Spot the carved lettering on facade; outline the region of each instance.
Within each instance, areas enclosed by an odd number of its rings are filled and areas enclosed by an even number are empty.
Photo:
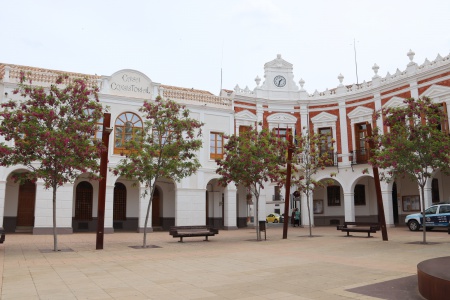
[[[128,71],[119,72],[113,75],[110,80],[110,90],[113,94],[124,95],[134,95],[138,97],[146,97],[150,96],[151,92],[150,80],[149,80],[141,74],[130,71],[126,70]]]

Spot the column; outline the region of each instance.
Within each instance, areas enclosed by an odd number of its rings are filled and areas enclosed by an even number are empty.
[[[150,195],[148,194],[143,197],[144,194],[147,189],[144,185],[140,185],[139,192],[139,220],[138,222],[139,226],[138,230],[140,233],[144,232],[145,218],[146,220],[148,206],[150,198]],[[151,208],[150,208],[147,225],[146,232],[151,232],[154,230],[151,226],[152,223],[152,219]]]
[[[237,226],[237,217],[236,213],[237,205],[236,193],[237,189],[235,184],[232,181],[224,190],[224,225],[224,229],[227,230],[233,230],[238,229]]]
[[[52,189],[44,189],[44,183],[41,179],[36,182],[35,216],[34,228],[33,229],[33,234],[53,234],[53,193]],[[57,188],[56,197],[56,225],[58,234],[69,234],[73,232],[72,226],[73,208],[73,184],[66,184]]]
[[[302,192],[302,194],[300,203],[301,203],[300,209],[301,215],[301,226],[309,226],[308,207],[308,203],[309,201],[310,212],[311,226],[314,227],[314,222],[313,201],[313,191],[310,191],[309,199],[307,198],[306,193]]]
[[[175,196],[175,226],[184,226],[205,225],[206,219],[206,199],[205,195],[206,189],[184,188],[177,188]]]
[[[382,109],[381,100],[381,94],[378,92],[374,94],[374,97],[375,111],[378,111]],[[381,117],[379,118],[377,118],[376,123],[375,125],[379,128],[381,133],[384,133],[384,130],[383,121]]]
[[[114,232],[113,225],[113,216],[114,196],[114,185],[107,185],[106,188],[105,201],[105,205],[104,226],[104,233],[112,233]]]
[[[392,191],[392,189],[388,190],[384,189],[383,188],[381,192],[382,194],[382,198],[384,210],[386,225],[388,227],[395,227],[394,221],[393,210]]]
[[[424,205],[425,205],[424,209],[426,209],[430,206],[432,205],[432,193],[431,184],[431,180],[428,180],[427,184],[424,188]],[[419,194],[421,194],[420,190],[420,186],[419,189]],[[422,206],[422,202],[421,200],[421,204]]]
[[[345,192],[344,190],[344,205],[345,221],[348,222],[355,222],[355,214],[354,197],[354,193],[350,192]]]
[[[301,105],[300,108],[300,123],[301,127],[300,129],[302,133],[306,130],[309,126],[309,122],[308,107],[305,105]],[[296,134],[301,134],[299,133],[298,133]],[[305,130],[304,129],[305,127]]]
[[[264,110],[262,104],[258,102],[256,105],[257,106],[256,109],[257,122],[256,127],[258,131],[261,131],[263,127],[264,119]],[[259,124],[261,123],[262,125]]]
[[[349,166],[351,165],[351,161],[349,160],[349,156],[348,139],[349,137],[347,129],[347,121],[346,106],[344,101],[340,102],[339,103],[339,112],[340,134],[340,141],[336,141],[336,143],[340,143],[341,147],[342,159],[342,165],[345,166]]]

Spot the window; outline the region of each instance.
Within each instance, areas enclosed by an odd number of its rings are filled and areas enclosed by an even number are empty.
[[[239,135],[241,135],[243,133],[251,131],[252,127],[248,126],[244,126],[242,125],[240,126],[239,127]]]
[[[221,133],[215,132],[211,132],[210,135],[210,159],[222,159],[223,157],[223,134]]]
[[[139,135],[142,134],[143,129],[143,125],[142,121],[139,116],[133,113],[128,112],[122,114],[116,119],[115,126],[114,154],[120,154],[128,152],[125,147],[126,143],[133,140],[136,140]]]
[[[432,202],[435,203],[440,201],[439,192],[439,188],[438,179],[434,178],[433,180],[432,178],[432,185],[431,189],[432,195]]]
[[[97,130],[96,128],[95,134],[93,138],[95,140],[102,140],[103,128],[103,116],[96,124]]]
[[[153,135],[153,139],[159,144],[163,146],[166,145],[167,141],[168,137],[169,139],[169,134],[173,133],[171,132],[173,131],[165,132],[160,133],[158,130],[154,129],[153,129],[152,133]]]
[[[282,200],[280,188],[279,186],[275,186],[274,189],[274,194],[273,199],[274,201],[278,201]]]
[[[281,139],[286,140],[287,135],[289,137],[289,141],[293,141],[292,130],[291,128],[285,129],[287,128],[274,128],[273,130],[276,136]]]
[[[365,192],[365,185],[357,184],[354,189],[354,202],[355,206],[357,206],[366,205]]]
[[[441,131],[446,133],[450,133],[449,129],[448,120],[448,115],[447,106],[445,102],[440,106],[440,110],[442,111],[443,115],[443,117],[439,126],[438,127]]]
[[[355,129],[356,155],[356,163],[367,163],[368,159],[368,153],[369,149],[368,145],[366,141],[367,133],[367,127],[366,123],[358,123],[360,124],[355,124]]]
[[[334,155],[333,151],[332,134],[332,130],[329,126],[325,128],[319,128],[318,131],[319,135],[323,136],[323,139],[321,140],[320,149],[320,155],[321,157],[326,154],[328,155],[327,158],[332,161],[329,161],[331,162],[326,164],[329,165],[334,165]]]
[[[441,205],[439,211],[440,214],[446,213],[450,213],[450,205]]]
[[[327,189],[327,194],[328,206],[339,206],[341,205],[340,198],[340,186],[328,186]]]

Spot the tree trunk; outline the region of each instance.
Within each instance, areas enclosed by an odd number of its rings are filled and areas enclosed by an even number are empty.
[[[150,189],[150,197],[147,209],[144,226],[143,239],[143,248],[146,248],[147,246],[146,239],[147,231],[147,227],[149,216],[150,209],[153,197],[154,190],[155,188],[155,184],[151,185],[150,185],[149,191]],[[156,184],[156,179],[155,182]]]
[[[256,196],[255,214],[254,220],[255,222],[256,233],[257,241],[261,241],[261,234],[259,226],[259,195]]]
[[[52,206],[53,224],[53,231],[54,247],[54,251],[58,251],[57,228],[56,230],[56,193],[57,189],[56,185],[53,185],[52,190]]]
[[[309,194],[309,190],[308,189],[306,194],[307,200],[306,198],[307,206],[308,216],[309,224],[309,236],[312,237],[312,226],[310,208]]]
[[[424,192],[424,185],[420,185],[421,197],[422,215],[422,222],[423,240],[423,244],[426,244],[426,226],[425,221],[426,223],[425,214],[425,209]]]

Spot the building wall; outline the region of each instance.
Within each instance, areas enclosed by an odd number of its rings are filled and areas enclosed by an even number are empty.
[[[217,165],[210,157],[209,146],[211,132],[220,132],[227,135],[239,132],[239,126],[258,126],[259,121],[266,128],[286,127],[294,128],[300,133],[305,126],[314,131],[321,126],[332,126],[336,140],[335,150],[339,155],[336,166],[328,167],[316,175],[319,180],[333,179],[340,188],[341,206],[328,206],[326,189],[316,189],[309,200],[304,195],[289,207],[301,205],[303,225],[308,225],[307,203],[312,209],[316,200],[323,200],[323,212],[311,213],[313,225],[329,225],[346,220],[376,220],[378,212],[372,170],[368,164],[352,164],[352,152],[355,148],[354,124],[368,121],[374,126],[381,126],[373,118],[373,113],[384,106],[395,105],[406,97],[427,96],[450,107],[450,60],[448,56],[420,65],[411,60],[403,72],[399,71],[393,75],[379,76],[375,67],[372,80],[358,85],[344,85],[341,76],[337,87],[321,92],[310,94],[303,88],[304,82],[294,83],[294,67],[280,56],[264,65],[264,82],[256,86],[253,90],[236,88],[217,97],[208,92],[163,85],[152,80],[146,74],[133,70],[120,70],[109,76],[87,75],[91,83],[100,85],[100,102],[109,109],[113,128],[118,116],[126,111],[140,115],[139,109],[145,100],[153,100],[159,95],[185,105],[191,112],[191,117],[205,123],[202,132],[203,148],[197,153],[202,166],[196,174],[177,183],[164,179],[157,183],[161,198],[160,209],[161,227],[166,230],[171,225],[199,225],[207,222],[230,229],[249,225],[251,221],[264,220],[265,215],[276,210],[289,216],[291,212],[284,212],[284,200],[273,202],[274,186],[268,183],[261,196],[260,215],[256,219],[254,203],[248,204],[245,187],[231,185],[226,188],[215,186],[218,176],[215,172]],[[108,174],[105,225],[105,231],[114,232],[112,216],[114,183],[123,182],[127,189],[127,230],[142,230],[147,198],[140,197],[145,188],[131,181]],[[20,69],[34,73],[33,84],[48,86],[61,71],[45,70],[29,67],[0,64],[0,102],[19,98],[11,93],[16,86]],[[381,183],[387,224],[394,227],[394,204],[398,209],[398,225],[402,225],[404,215],[410,213],[403,209],[403,197],[419,195],[417,185],[405,179],[397,180],[397,195],[392,195],[392,183]],[[0,219],[3,225],[14,230],[14,219],[17,215],[18,186],[7,176],[20,167],[11,168],[0,168]],[[75,203],[75,187],[85,176],[81,176],[74,184],[65,185],[58,191],[58,214],[57,227],[68,233],[72,232]],[[34,233],[51,233],[51,193],[37,182]],[[440,198],[444,201],[450,201],[450,177],[438,172]],[[365,184],[366,206],[353,206],[353,189],[356,184]],[[114,167],[122,157],[113,153],[114,143],[114,132],[109,142],[109,168]],[[97,216],[98,183],[93,182],[94,190],[93,227]],[[288,80],[284,87],[274,86],[273,78],[280,74]],[[426,206],[430,205],[431,196],[426,196]],[[84,74],[69,73],[69,76],[76,77]],[[431,181],[426,193],[431,193]],[[280,193],[286,198],[283,188]]]

